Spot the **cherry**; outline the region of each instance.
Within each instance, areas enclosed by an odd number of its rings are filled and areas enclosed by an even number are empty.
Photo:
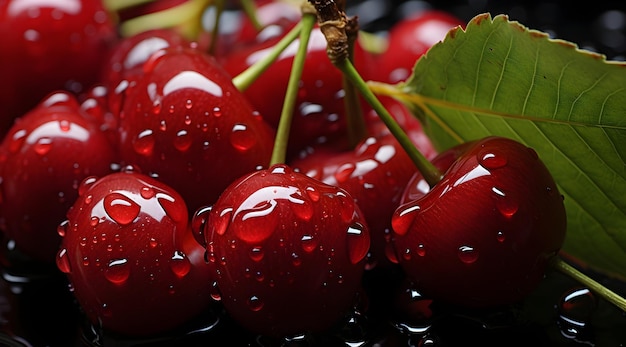
[[[444,39],[447,33],[456,26],[465,26],[462,21],[450,13],[444,11],[431,9],[422,11],[401,20],[393,25],[390,29],[388,35],[387,50],[378,58],[376,74],[373,78],[384,82],[395,83],[403,81],[410,76],[416,61],[429,50],[431,46]]]
[[[209,308],[211,303],[210,294],[211,273],[204,260],[204,248],[197,244],[190,229],[187,207],[182,197],[170,187],[155,179],[132,170],[127,170],[99,177],[89,176],[79,186],[79,196],[67,213],[67,220],[59,225],[59,232],[64,236],[56,260],[59,269],[66,274],[78,303],[91,323],[106,331],[129,336],[140,336],[160,334],[178,327]]]
[[[53,264],[61,240],[55,228],[65,217],[66,211],[76,198],[78,184],[88,175],[102,175],[110,172],[110,165],[116,161],[115,152],[107,137],[100,129],[100,123],[81,110],[75,97],[67,92],[59,91],[42,100],[37,107],[18,119],[4,138],[0,146],[0,214],[2,229],[18,250],[36,260]]]
[[[153,53],[159,50],[169,47],[185,47],[192,44],[186,39],[176,30],[163,28],[149,30],[127,37],[120,39],[115,46],[111,48],[110,53],[107,58],[103,63],[102,74],[100,78],[101,83],[111,90],[123,90],[126,85],[133,83],[135,79],[143,74],[143,66]]]
[[[268,163],[273,145],[274,131],[252,107],[248,101],[233,85],[230,77],[218,64],[214,58],[196,49],[180,47],[171,47],[154,53],[144,65],[144,74],[126,89],[120,114],[119,139],[121,158],[124,163],[139,166],[144,173],[158,176],[161,181],[171,186],[184,197],[190,211],[214,202],[224,189],[233,181],[242,175]]]
[[[353,306],[356,294],[360,289],[365,259],[370,243],[368,227],[361,212],[351,196],[343,189],[328,185],[298,172],[283,164],[276,164],[268,169],[256,171],[244,176],[228,187],[212,207],[201,210],[195,215],[193,224],[197,239],[206,246],[209,263],[215,270],[217,288],[221,294],[221,300],[229,315],[249,330],[267,336],[283,337],[328,330]]]
[[[81,92],[97,81],[100,67],[109,48],[117,39],[115,23],[100,0],[57,1],[59,0],[33,1],[8,0],[0,2],[0,48],[0,75],[3,79],[0,89],[0,102],[3,106],[3,115],[0,124],[0,132],[5,134],[14,118],[20,116],[38,104],[40,100],[53,91],[61,89],[76,93]]]
[[[315,28],[311,34],[300,87],[298,91],[295,105],[287,156],[290,157],[308,145],[317,141],[328,141],[345,136],[347,128],[345,116],[343,83],[341,72],[329,60],[326,51],[327,42],[319,28]],[[273,127],[277,127],[281,114],[282,98],[277,99],[277,95],[284,96],[286,91],[290,73],[299,40],[295,40],[283,53],[244,93],[252,103]],[[271,48],[281,37],[277,37],[259,44],[235,51],[220,59],[223,66],[233,76],[239,74],[269,52]],[[355,53],[356,62],[365,62],[366,53],[357,47]]]
[[[514,140],[498,137],[488,137],[462,146],[443,153],[432,161],[438,167],[450,165],[442,179],[430,189],[420,174],[414,177],[407,188],[413,191],[394,214],[392,221],[393,230],[391,259],[399,263],[414,282],[416,289],[431,298],[468,307],[485,307],[512,304],[526,297],[542,279],[549,263],[563,245],[566,229],[566,218],[563,199],[550,173],[534,150]]]

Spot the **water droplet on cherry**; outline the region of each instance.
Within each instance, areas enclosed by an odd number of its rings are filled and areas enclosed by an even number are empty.
[[[458,248],[458,252],[457,254],[459,258],[462,262],[467,264],[471,264],[476,262],[479,256],[479,252],[473,247],[466,245],[465,245]]]
[[[147,129],[138,134],[138,135],[132,144],[135,152],[141,155],[148,156],[152,154],[154,148],[155,142],[154,136],[152,130]]]
[[[301,237],[302,247],[304,251],[308,253],[313,252],[318,245],[317,241],[313,236],[309,234],[306,234]]]
[[[262,260],[264,258],[264,254],[263,249],[259,246],[255,246],[257,247],[252,247],[250,251],[250,258],[254,261],[258,262]]]
[[[478,160],[481,165],[488,169],[496,169],[501,168],[507,165],[508,161],[506,156],[498,153],[494,153],[492,150],[487,152],[483,152],[478,154]]]
[[[176,135],[176,136],[173,142],[174,147],[178,150],[182,152],[184,152],[188,150],[191,146],[192,142],[192,138],[186,130],[180,130]]]
[[[119,285],[125,283],[129,277],[130,271],[129,265],[127,259],[114,259],[109,262],[105,271],[105,276],[111,283]]]
[[[56,264],[59,270],[64,273],[70,273],[71,271],[70,263],[69,261],[69,257],[67,253],[67,249],[63,248],[62,247],[57,254],[56,259]]]
[[[356,264],[365,259],[369,250],[370,244],[369,234],[367,232],[365,228],[361,223],[355,222],[348,227],[347,232],[347,249],[350,260],[352,264]]]
[[[184,253],[180,251],[175,251],[170,261],[170,267],[174,274],[179,278],[181,278],[187,275],[191,269],[191,263]]]
[[[263,308],[264,304],[262,300],[258,297],[254,295],[250,297],[247,302],[249,307],[252,311],[257,312],[261,310]]]
[[[130,224],[139,214],[140,210],[140,206],[131,199],[120,193],[114,192],[105,196],[104,201],[104,209],[111,219],[119,224],[124,225]]]
[[[233,146],[239,151],[244,152],[248,150],[253,147],[256,143],[256,136],[250,131],[246,125],[242,124],[237,124],[233,126],[230,136],[230,141]]]

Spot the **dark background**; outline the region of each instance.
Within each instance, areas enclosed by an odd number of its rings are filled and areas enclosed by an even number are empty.
[[[437,9],[450,12],[466,23],[477,14],[489,12],[494,16],[498,14],[507,14],[511,20],[518,21],[530,29],[536,29],[550,34],[552,38],[558,38],[576,43],[579,47],[604,54],[608,59],[626,61],[626,1],[585,1],[581,2],[567,1],[519,1],[477,0],[454,1],[382,0],[347,0],[348,8],[348,15],[357,15],[362,29],[372,32],[384,32],[393,23],[424,9]]]

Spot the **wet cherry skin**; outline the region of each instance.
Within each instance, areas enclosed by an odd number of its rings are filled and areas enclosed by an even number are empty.
[[[404,196],[403,204],[395,211],[392,221],[393,231],[391,242],[394,251],[388,253],[393,261],[400,263],[419,291],[428,297],[455,304],[472,307],[485,307],[512,304],[526,297],[543,278],[550,259],[557,254],[563,244],[566,230],[566,217],[563,199],[550,173],[534,150],[514,140],[498,137],[487,137],[444,152],[432,161],[445,173],[442,180],[430,189],[420,174],[413,177]]]
[[[434,44],[444,39],[449,30],[465,24],[460,19],[448,12],[437,10],[424,10],[395,23],[389,30],[387,48],[377,61],[374,78],[385,82],[394,83],[404,81],[410,76],[416,61],[430,49]]]
[[[0,123],[0,132],[5,133],[15,117],[19,117],[36,105],[49,93],[61,89],[77,93],[81,92],[97,81],[100,66],[111,46],[118,38],[114,19],[106,10],[100,0],[74,0],[68,1],[56,0],[34,1],[9,0],[0,2],[0,74],[4,82],[0,85],[0,102],[3,106],[3,113]]]
[[[207,310],[211,302],[209,289],[212,282],[212,275],[204,260],[204,249],[195,240],[190,228],[187,207],[181,196],[162,182],[132,170],[126,170],[98,178],[93,176],[86,178],[79,187],[79,196],[67,213],[67,220],[59,225],[59,233],[64,236],[56,259],[59,270],[66,274],[78,303],[92,324],[109,332],[130,336],[156,335],[172,330]]]
[[[125,89],[119,124],[119,141],[121,158],[124,163],[138,166],[146,174],[158,176],[160,180],[171,186],[183,196],[191,213],[200,207],[215,202],[220,193],[234,180],[245,174],[269,163],[274,140],[274,131],[232,83],[231,78],[211,56],[193,48],[170,47],[154,53],[143,66],[143,75]]]
[[[82,179],[90,175],[103,175],[110,172],[112,163],[117,162],[115,150],[106,135],[100,129],[100,124],[97,120],[81,110],[75,97],[68,92],[58,91],[43,99],[39,105],[16,121],[4,138],[0,146],[0,220],[6,236],[15,242],[15,247],[24,254],[38,261],[53,264],[60,240],[55,228],[65,217],[66,211],[78,195],[77,188]]]
[[[276,337],[293,336],[309,332],[320,332],[328,329],[339,321],[350,310],[361,287],[361,279],[370,242],[367,224],[353,198],[343,189],[325,184],[308,176],[294,171],[288,166],[280,164],[244,176],[227,188],[213,207],[198,211],[194,217],[193,228],[197,239],[206,246],[209,264],[215,269],[217,288],[221,296],[221,301],[229,314],[244,327],[255,333]]]

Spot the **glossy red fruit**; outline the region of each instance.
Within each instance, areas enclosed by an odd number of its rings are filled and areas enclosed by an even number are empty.
[[[57,0],[35,1],[7,0],[0,2],[0,74],[2,81],[0,88],[0,103],[3,107],[0,130],[5,133],[14,118],[22,115],[33,107],[49,93],[61,89],[77,93],[86,89],[96,82],[99,76],[99,69],[110,47],[118,39],[114,20],[106,10],[100,0],[73,0],[69,1]]]
[[[449,31],[458,26],[464,26],[464,23],[458,18],[448,12],[437,10],[426,10],[406,18],[394,24],[389,31],[388,38],[388,45],[386,50],[378,60],[374,79],[380,80],[385,82],[394,83],[400,82],[406,80],[411,74],[416,61],[430,49],[436,43],[443,40]]]
[[[119,127],[121,159],[126,163],[139,166],[144,173],[158,176],[160,180],[171,186],[182,195],[191,211],[205,205],[214,203],[223,190],[233,181],[244,174],[269,164],[274,138],[274,131],[252,107],[248,101],[233,85],[230,77],[211,56],[194,49],[178,47],[157,51],[144,66],[144,75],[126,90]]]
[[[204,249],[195,241],[189,225],[187,207],[181,196],[165,184],[145,175],[130,170],[107,175],[100,178],[89,177],[82,182],[79,188],[80,195],[68,212],[66,221],[59,226],[59,231],[64,235],[57,259],[57,267],[67,275],[77,301],[91,323],[107,332],[133,336],[161,334],[180,326],[207,309],[211,305],[210,293],[211,273],[204,260]]]
[[[78,195],[77,188],[82,179],[90,175],[102,175],[110,172],[110,165],[116,161],[115,151],[105,135],[100,129],[100,123],[80,110],[76,97],[66,92],[57,92],[42,100],[40,105],[16,121],[0,145],[0,222],[7,237],[14,242],[14,246],[23,253],[36,260],[53,264],[60,240],[56,227],[60,221],[64,220],[66,212]]]
[[[331,63],[326,52],[327,42],[319,28],[315,28],[312,32],[299,88],[297,94],[289,140],[288,158],[306,146],[317,141],[328,141],[346,136],[346,125],[342,76],[340,70]],[[278,126],[291,69],[299,41],[297,39],[244,93],[249,100],[274,128]],[[279,38],[277,38],[233,52],[220,60],[226,70],[233,76],[239,74],[267,54]],[[359,63],[365,60],[365,52],[357,48],[359,54],[355,53],[355,64],[360,68],[367,70]]]
[[[399,262],[420,292],[433,299],[470,307],[486,307],[510,304],[521,300],[533,290],[542,279],[549,262],[563,246],[566,230],[566,216],[563,199],[551,175],[534,150],[514,140],[497,137],[488,137],[452,150],[459,155],[446,171],[442,180],[430,189],[420,176],[416,176],[410,184],[423,193],[414,195],[396,210],[392,221],[393,231],[392,244],[394,251],[392,259]],[[445,162],[451,159],[445,151],[441,156]]]
[[[210,265],[215,268],[217,286],[221,294],[221,300],[228,313],[237,321],[252,332],[270,336],[283,337],[327,330],[341,318],[355,304],[355,295],[360,289],[365,259],[370,243],[368,227],[353,198],[343,189],[331,186],[294,171],[286,165],[275,165],[268,169],[248,174],[229,186],[211,209],[201,210],[194,218],[194,230],[198,239],[206,245]]]
[[[369,137],[363,141],[353,150],[340,152],[332,151],[316,151],[301,159],[294,160],[291,164],[294,168],[307,175],[330,185],[341,187],[351,194],[363,212],[371,233],[371,241],[369,267],[386,263],[385,250],[391,231],[391,216],[400,203],[400,199],[406,186],[416,169],[413,163],[392,135],[381,137]]]
[[[120,93],[130,84],[135,82],[136,78],[144,74],[143,66],[154,52],[170,47],[188,47],[192,44],[178,32],[172,29],[164,29],[149,30],[121,39],[110,49],[110,54],[103,64],[102,73],[99,81],[109,89]]]

